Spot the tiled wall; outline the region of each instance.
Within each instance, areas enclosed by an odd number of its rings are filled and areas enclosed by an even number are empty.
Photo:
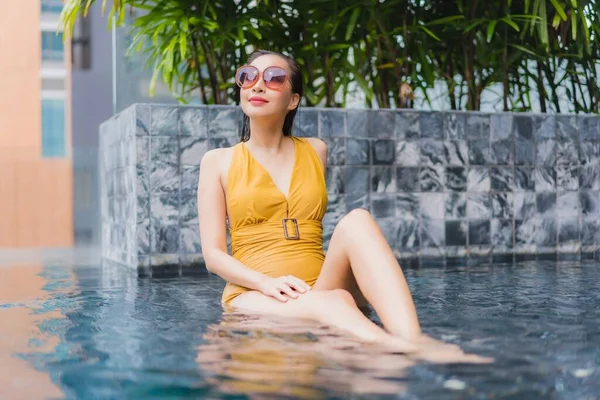
[[[363,207],[371,211],[399,258],[452,263],[510,261],[514,259],[598,257],[600,247],[600,118],[593,116],[464,113],[460,112],[422,112],[399,110],[316,109],[304,108],[298,112],[295,135],[322,137],[329,145],[327,176],[330,206],[324,222],[326,244],[337,221],[352,208]],[[189,107],[135,105],[101,126],[104,169],[103,209],[105,256],[147,270],[157,267],[183,270],[201,260],[196,205],[196,193],[200,158],[209,149],[237,144],[241,114],[238,108],[225,106]],[[120,223],[134,217],[138,218],[136,224]],[[136,178],[132,190],[129,176]]]

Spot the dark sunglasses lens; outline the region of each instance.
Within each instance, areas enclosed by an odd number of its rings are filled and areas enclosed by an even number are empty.
[[[256,82],[258,75],[258,71],[254,68],[248,67],[244,67],[239,70],[236,78],[237,84],[241,87],[247,87],[251,85]]]
[[[266,69],[264,73],[264,78],[265,83],[268,87],[275,88],[282,88],[285,82],[287,75],[286,71],[282,68],[278,67],[272,67]]]

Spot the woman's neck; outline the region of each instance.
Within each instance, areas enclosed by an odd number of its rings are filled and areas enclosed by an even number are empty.
[[[276,150],[280,149],[284,141],[284,136],[282,130],[282,121],[272,121],[250,120],[250,130],[251,134],[248,142],[255,146],[265,150]]]

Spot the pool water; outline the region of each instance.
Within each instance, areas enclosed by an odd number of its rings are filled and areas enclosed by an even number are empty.
[[[462,346],[466,351],[496,358],[493,364],[428,364],[363,345],[326,327],[307,322],[221,313],[219,299],[223,282],[215,276],[204,275],[172,278],[138,278],[122,268],[91,263],[35,263],[0,266],[0,399],[75,398],[87,399],[280,398],[338,399],[355,398],[448,399],[594,399],[600,397],[600,265],[594,263],[537,261],[513,265],[407,269],[406,273],[425,333]]]

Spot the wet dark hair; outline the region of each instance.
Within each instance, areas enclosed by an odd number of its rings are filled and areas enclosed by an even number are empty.
[[[274,55],[283,58],[288,64],[291,73],[290,80],[292,93],[297,93],[302,99],[303,91],[303,78],[301,68],[297,61],[290,57],[278,52],[263,50],[259,50],[252,53],[248,59],[247,64],[251,63],[259,57],[265,55]],[[285,118],[282,131],[283,131],[284,136],[291,136],[294,121],[298,108],[297,106],[295,109],[289,111]],[[244,113],[241,130],[241,142],[249,141],[251,132],[250,131],[249,117]]]

